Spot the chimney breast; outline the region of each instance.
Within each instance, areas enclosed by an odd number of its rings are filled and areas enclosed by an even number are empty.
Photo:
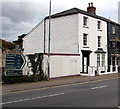
[[[87,12],[91,13],[96,14],[96,9],[93,5],[93,2],[89,3],[88,2]]]

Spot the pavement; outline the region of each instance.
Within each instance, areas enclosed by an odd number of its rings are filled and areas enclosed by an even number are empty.
[[[8,93],[20,91],[29,90],[42,88],[49,87],[57,86],[62,85],[77,83],[87,82],[91,81],[102,80],[106,79],[117,78],[119,73],[114,73],[116,74],[110,74],[98,76],[89,77],[91,76],[87,77],[89,76],[79,76],[67,77],[61,78],[51,79],[47,81],[43,81],[28,83],[23,83],[17,84],[5,85],[7,84],[2,85],[2,93],[5,94],[3,93]]]

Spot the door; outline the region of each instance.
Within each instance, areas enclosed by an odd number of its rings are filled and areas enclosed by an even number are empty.
[[[87,73],[87,57],[84,57],[84,73]]]
[[[89,50],[81,50],[82,54],[82,72],[80,73],[86,73],[87,75],[88,71],[88,67],[90,64],[90,53],[93,51]]]

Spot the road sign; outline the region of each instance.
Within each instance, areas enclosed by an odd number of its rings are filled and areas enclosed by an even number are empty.
[[[10,74],[14,75],[15,73],[15,75],[18,74],[22,74],[22,70],[26,62],[24,56],[20,54],[6,54],[6,75],[10,75]]]
[[[7,70],[6,73],[6,75],[14,76],[17,75],[22,75],[23,71],[21,70]]]

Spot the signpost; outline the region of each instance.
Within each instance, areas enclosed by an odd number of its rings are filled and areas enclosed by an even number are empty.
[[[21,54],[6,54],[6,75],[10,76],[8,75],[12,76],[19,75],[22,75],[23,74],[23,70],[22,70],[26,62],[24,56]]]

